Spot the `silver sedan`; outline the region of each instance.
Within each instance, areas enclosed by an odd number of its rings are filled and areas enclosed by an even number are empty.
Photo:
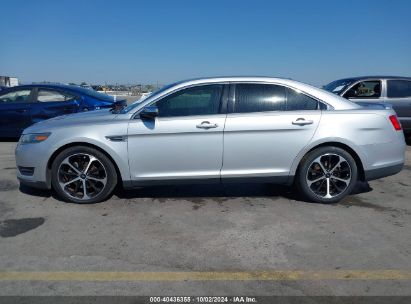
[[[398,173],[404,164],[405,143],[401,127],[394,112],[390,109],[364,108],[338,96],[315,87],[288,79],[261,77],[223,77],[190,80],[169,85],[122,110],[103,110],[63,116],[35,124],[24,131],[16,148],[17,175],[21,183],[34,187],[53,188],[63,200],[76,203],[92,203],[107,199],[118,184],[126,188],[157,184],[208,182],[264,182],[290,185],[294,184],[299,194],[306,200],[325,203],[337,202],[350,193],[357,180],[371,180]]]

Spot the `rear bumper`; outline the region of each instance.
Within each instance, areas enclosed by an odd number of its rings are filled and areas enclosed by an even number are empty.
[[[405,161],[405,157],[406,145],[403,132],[399,131],[395,131],[395,136],[393,136],[391,141],[359,146],[362,153],[360,154],[364,172],[364,180],[367,181],[378,179],[399,173],[403,168]],[[378,136],[377,138],[374,140],[378,140]]]
[[[369,181],[385,177],[399,173],[402,169],[404,164],[396,164],[398,165],[394,165],[370,170],[365,170],[365,181]]]

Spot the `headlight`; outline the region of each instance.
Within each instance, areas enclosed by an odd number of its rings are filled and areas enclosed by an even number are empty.
[[[19,144],[24,144],[37,143],[45,141],[45,140],[52,134],[48,132],[46,133],[41,133],[25,134],[21,136],[19,142],[21,143]]]

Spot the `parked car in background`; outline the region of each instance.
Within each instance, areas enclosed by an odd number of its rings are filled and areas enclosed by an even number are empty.
[[[139,103],[134,103],[118,113],[104,110],[86,113],[80,113],[52,119],[25,129],[16,148],[17,175],[21,183],[31,186],[54,189],[63,200],[76,203],[91,203],[101,201],[109,197],[118,183],[126,188],[157,184],[212,182],[261,182],[285,184],[296,184],[298,190],[306,200],[325,203],[337,202],[350,193],[357,180],[372,180],[397,173],[403,168],[405,149],[404,136],[393,109],[367,109],[329,92],[293,80],[263,77],[223,77],[190,80],[169,85],[152,94]]]
[[[337,80],[330,83],[323,87],[324,89],[348,99],[361,105],[365,106],[378,103],[380,104],[385,103],[391,105],[397,114],[405,134],[407,137],[411,137],[411,77],[383,76],[367,76],[365,77],[356,77]]]
[[[114,97],[77,86],[64,85],[38,84],[26,85],[7,88],[0,91],[0,137],[18,137],[24,129],[32,124],[57,116],[79,112],[95,110],[106,108],[113,108],[115,105]],[[126,105],[126,100],[122,101],[117,101],[117,105],[122,104]]]

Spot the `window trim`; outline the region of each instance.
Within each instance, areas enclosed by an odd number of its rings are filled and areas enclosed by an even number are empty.
[[[183,90],[192,88],[197,87],[212,85],[221,85],[223,86],[220,98],[219,107],[219,112],[215,114],[206,114],[207,116],[216,115],[222,115],[227,113],[227,109],[229,92],[229,82],[212,82],[210,83],[204,83],[188,85],[183,87],[177,88],[171,91],[166,94],[161,96],[156,99],[151,101],[143,106],[132,115],[131,120],[140,119],[140,112],[144,110],[144,108],[150,106],[159,101],[173,94]],[[156,119],[166,119],[168,120],[178,118],[197,117],[206,116],[204,115],[188,115],[186,116],[180,116],[160,117]]]
[[[386,94],[385,98],[390,100],[393,99],[410,99],[411,97],[411,96],[403,97],[389,97],[388,94],[388,82],[391,81],[407,81],[411,83],[411,79],[397,79],[387,78],[386,80],[385,78],[386,86]]]
[[[290,113],[302,111],[322,111],[333,110],[334,108],[326,102],[312,95],[305,92],[298,88],[296,88],[287,84],[279,83],[275,82],[255,81],[237,81],[235,82],[230,82],[230,92],[228,101],[227,114],[245,114],[268,113]],[[268,111],[250,112],[240,113],[234,112],[235,106],[235,102],[236,84],[260,84],[275,85],[301,92],[303,94],[317,101],[318,103],[318,109],[314,110],[294,110],[286,111],[288,110],[282,111]],[[285,99],[286,104],[287,102],[288,94],[286,90]],[[320,103],[327,107],[325,109],[321,109]]]

